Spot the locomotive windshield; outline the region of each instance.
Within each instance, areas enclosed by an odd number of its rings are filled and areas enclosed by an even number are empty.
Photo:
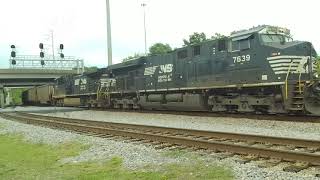
[[[261,34],[261,40],[265,43],[272,43],[274,42],[278,43],[291,42],[292,40],[292,38],[284,35],[278,34]]]

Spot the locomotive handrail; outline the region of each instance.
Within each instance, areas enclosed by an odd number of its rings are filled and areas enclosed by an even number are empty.
[[[285,81],[285,96],[287,100],[288,98],[288,79],[291,69],[293,62],[294,62],[292,58],[291,61],[291,62],[289,67],[287,73]]]
[[[303,70],[304,72],[304,67],[306,63],[307,63],[309,58],[302,58],[302,60],[301,60],[299,65],[298,66],[297,70],[299,73],[299,78],[298,82],[299,94],[302,94],[302,90],[301,77]]]
[[[101,85],[99,83],[97,90],[97,95],[96,100],[99,100],[99,96],[100,90]]]
[[[298,85],[299,83],[298,87],[299,85],[299,93],[302,94],[302,90],[301,81],[301,77],[302,71],[300,71],[299,76],[299,80]]]

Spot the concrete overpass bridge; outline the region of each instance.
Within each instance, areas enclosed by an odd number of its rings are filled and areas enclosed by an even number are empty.
[[[79,70],[62,70],[42,69],[0,69],[0,104],[2,108],[4,105],[4,101],[5,97],[4,94],[4,90],[5,88],[16,87],[26,87],[44,85],[44,84],[53,83],[55,79],[60,77],[61,76],[71,74],[78,74]]]
[[[46,84],[52,82],[57,78],[64,75],[71,74],[78,74],[77,70],[64,70],[36,69],[0,69],[0,87],[11,87],[26,86],[30,86],[41,85]]]

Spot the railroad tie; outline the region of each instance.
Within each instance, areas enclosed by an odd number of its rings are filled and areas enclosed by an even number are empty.
[[[258,167],[262,168],[266,168],[275,166],[282,162],[282,159],[279,159],[273,158],[268,160],[267,160],[263,162],[258,163]]]
[[[309,166],[310,168],[310,164],[308,163],[302,162],[298,162],[293,165],[288,166],[284,168],[283,167],[283,171],[288,172],[294,172],[296,173],[300,171],[308,168]]]

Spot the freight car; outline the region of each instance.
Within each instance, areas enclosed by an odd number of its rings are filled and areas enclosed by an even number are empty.
[[[54,94],[53,101],[58,105],[65,105],[64,101],[69,98],[79,98],[80,105],[124,109],[141,109],[196,111],[255,113],[272,113],[309,114],[320,115],[320,83],[314,68],[317,54],[310,42],[292,40],[289,29],[265,25],[246,30],[233,32],[230,36],[191,45],[178,49],[163,55],[142,57],[137,59],[109,66],[94,74],[76,77],[69,77],[73,80],[62,80],[63,83],[74,82],[68,85],[59,86],[59,82],[55,87],[57,93],[60,88],[80,88],[77,92],[66,93],[61,96]],[[94,83],[94,88],[82,93],[80,89],[89,81]]]
[[[53,85],[49,84],[47,85],[45,85],[31,88],[26,91],[25,90],[22,94],[22,101],[25,103],[23,104],[38,105],[52,105],[53,100],[52,98],[54,91]]]

